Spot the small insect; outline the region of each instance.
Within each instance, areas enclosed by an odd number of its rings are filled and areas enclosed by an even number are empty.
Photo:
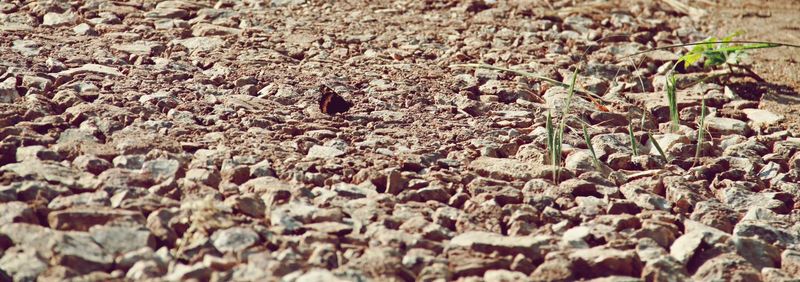
[[[320,90],[321,96],[319,100],[319,106],[321,112],[329,115],[334,115],[338,113],[343,113],[349,110],[353,105],[352,103],[347,101],[341,96],[332,89],[325,85],[321,85]]]

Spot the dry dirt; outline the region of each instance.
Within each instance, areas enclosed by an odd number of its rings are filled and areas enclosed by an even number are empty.
[[[720,79],[678,90],[679,127],[672,130],[664,94],[664,74],[686,49],[663,50],[629,58],[630,54],[656,47],[692,42],[744,29],[744,38],[800,44],[800,1],[689,1],[690,10],[676,1],[490,0],[330,1],[295,0],[199,1],[0,1],[0,282],[11,281],[466,281],[789,281],[800,278],[800,74],[797,49],[779,48],[753,51],[749,61],[764,83],[750,78]],[[552,165],[547,154],[547,113],[566,125],[560,166]],[[476,62],[510,68],[565,83],[577,67],[578,93],[572,98],[565,87],[508,72],[459,66]],[[354,107],[331,116],[319,104],[332,90]],[[678,67],[681,85],[716,70]],[[709,113],[700,129],[703,100]]]
[[[720,35],[744,30],[743,40],[755,40],[798,44],[800,38],[800,1],[792,0],[764,1],[738,1],[724,1],[710,8],[715,11],[709,19],[709,30],[719,31]],[[783,115],[787,117],[786,126],[795,132],[800,132],[800,85],[800,49],[786,48],[778,48],[753,52],[751,59],[755,71],[763,77],[768,83],[763,85],[760,97],[760,107]]]

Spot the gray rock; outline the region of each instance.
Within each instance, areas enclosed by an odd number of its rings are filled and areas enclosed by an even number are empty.
[[[218,186],[221,181],[221,177],[219,173],[215,170],[202,169],[198,168],[194,168],[186,172],[185,179],[193,181],[207,185],[214,188],[218,187]]]
[[[55,211],[48,214],[48,221],[51,228],[61,230],[68,230],[87,231],[91,227],[97,225],[102,225],[114,222],[121,223],[129,223],[144,225],[145,219],[141,212],[135,211],[121,210],[108,208],[92,207],[73,207],[63,210]]]
[[[124,270],[128,270],[135,264],[140,261],[144,261],[156,258],[155,257],[155,252],[149,247],[144,247],[139,249],[130,251],[126,253],[120,255],[116,257],[115,262],[116,268]]]
[[[68,25],[75,22],[77,20],[77,16],[71,12],[59,13],[55,13],[51,12],[44,15],[42,23],[42,26],[48,26],[55,27]]]
[[[742,135],[747,135],[749,128],[745,122],[735,119],[719,117],[706,117],[705,123],[709,130],[712,134],[725,135],[733,134]]]
[[[141,169],[144,173],[148,174],[156,183],[159,183],[171,179],[177,179],[178,174],[181,169],[180,163],[176,160],[168,159],[157,159],[144,162]]]
[[[310,223],[312,216],[319,210],[315,206],[298,202],[292,202],[275,208],[270,214],[270,221],[273,226],[280,227],[284,232],[288,232],[290,233],[301,229],[305,223]]]
[[[4,254],[0,260],[0,269],[13,278],[13,281],[36,281],[36,278],[48,268],[48,264],[44,258],[40,257],[34,249],[21,247],[13,247],[5,251]]]
[[[693,224],[697,228],[691,229],[687,227],[686,233],[677,238],[670,247],[670,255],[685,266],[688,263],[690,259],[698,253],[703,251],[703,246],[714,246],[715,244],[722,243],[730,237],[727,233],[699,224]]]
[[[519,180],[526,181],[535,178],[552,178],[557,168],[550,166],[544,166],[532,164],[514,159],[499,158],[483,157],[479,157],[471,162],[468,167],[482,176],[506,181]],[[560,179],[567,179],[571,177],[569,171],[561,170]]]
[[[87,36],[95,36],[99,34],[94,28],[87,23],[82,23],[73,27],[73,32],[78,35]]]
[[[157,42],[147,41],[136,41],[138,42],[129,43],[115,44],[110,47],[112,49],[130,54],[144,56],[148,56],[155,55],[161,52],[167,48],[162,44]]]
[[[170,273],[167,274],[164,278],[165,280],[176,281],[196,280],[201,281],[205,281],[209,279],[211,275],[212,270],[202,262],[199,262],[192,265],[176,264]]]
[[[104,191],[98,191],[91,193],[83,193],[71,195],[59,196],[56,197],[51,200],[48,205],[48,209],[55,211],[56,210],[61,210],[72,207],[81,206],[98,206],[96,207],[110,206],[110,202],[108,193]]]
[[[12,223],[24,223],[39,224],[39,221],[34,212],[26,203],[15,201],[11,201],[13,202],[0,203],[0,226]]]
[[[76,75],[90,73],[102,75],[117,76],[123,76],[123,73],[116,69],[115,68],[103,65],[89,63],[79,67],[70,69],[59,72],[54,75],[57,77],[72,77]]]
[[[222,252],[239,252],[251,246],[259,241],[259,237],[257,233],[251,229],[242,227],[233,227],[226,229],[216,231],[211,237],[212,243],[216,249]]]
[[[70,189],[60,185],[56,185],[43,181],[24,181],[26,182],[11,184],[16,187],[16,194],[18,199],[22,201],[34,201],[42,199],[52,200],[54,198],[58,196],[71,194]]]
[[[122,155],[115,157],[112,161],[113,166],[118,168],[133,169],[142,169],[143,165],[146,160],[144,155]]]
[[[20,176],[42,179],[53,183],[57,183],[70,188],[77,189],[89,189],[93,188],[94,183],[80,182],[82,176],[87,176],[91,177],[91,174],[85,174],[66,167],[61,166],[53,163],[48,163],[35,161],[33,162],[13,163],[0,167],[0,171],[11,171]]]
[[[634,250],[619,250],[601,246],[589,249],[579,249],[570,254],[569,257],[574,260],[580,261],[582,265],[587,265],[586,269],[577,269],[576,271],[581,272],[582,276],[590,278],[599,276],[608,275],[638,276],[643,266]]]
[[[750,238],[735,236],[731,236],[731,243],[735,246],[737,254],[738,254],[753,265],[756,269],[760,271],[764,268],[780,266],[781,253],[778,248],[763,241],[755,238]]]
[[[312,159],[319,158],[324,159],[328,159],[335,158],[341,156],[345,154],[345,152],[339,149],[332,147],[323,146],[315,145],[310,148],[306,157]]]
[[[628,134],[624,133],[615,133],[613,134],[603,134],[597,135],[591,138],[592,145],[597,156],[597,157],[601,159],[605,156],[610,155],[616,153],[621,153],[632,154],[630,143],[630,138]]]
[[[779,115],[767,110],[757,109],[743,109],[742,111],[746,114],[752,128],[760,128],[769,126],[774,125],[782,121],[785,118],[781,115]]]
[[[232,197],[226,198],[226,203],[231,202],[231,206],[237,211],[249,216],[256,218],[263,218],[265,214],[265,210],[266,206],[261,198],[255,196],[251,194],[246,194],[241,196],[236,197]]]
[[[36,145],[32,146],[21,147],[17,148],[16,157],[18,162],[33,161],[59,161],[63,158],[59,154],[43,146]]]
[[[162,264],[154,260],[142,260],[134,263],[126,273],[125,277],[129,279],[136,280],[144,280],[148,279],[161,278],[167,272],[167,268]],[[181,280],[182,277],[177,277],[174,281]]]
[[[36,41],[32,40],[14,40],[12,49],[24,55],[29,57],[38,56],[42,48],[42,44]],[[14,83],[15,85],[17,79],[13,78]],[[10,78],[6,78],[6,83],[7,83]]]
[[[324,281],[339,282],[343,282],[348,280],[339,278],[328,270],[324,269],[314,269],[300,275],[296,278],[295,282],[320,282]],[[305,1],[303,0],[280,0],[281,1]],[[273,3],[279,0],[273,0],[272,1]]]
[[[221,48],[225,45],[225,41],[219,37],[209,36],[211,37],[192,37],[183,39],[179,39],[173,40],[173,44],[181,45],[185,47],[191,51],[206,51],[206,52]]]
[[[781,269],[791,276],[796,277],[800,277],[800,251],[792,250],[786,250],[781,253]]]
[[[0,186],[0,203],[15,201],[18,199],[17,196],[17,191],[16,193],[17,187],[15,186]]]
[[[152,248],[156,248],[156,240],[152,233],[147,229],[140,227],[106,226],[98,225],[90,227],[89,232],[93,240],[99,244],[106,253],[114,255],[122,254],[146,247]]]
[[[696,272],[692,276],[693,280],[698,281],[761,281],[760,272],[751,265],[743,258],[735,254],[727,253],[712,258],[704,262]]]
[[[522,254],[535,261],[542,260],[547,253],[555,247],[554,245],[556,241],[553,237],[547,236],[524,237],[518,236],[506,236],[494,233],[479,231],[470,231],[458,235],[452,238],[448,244],[449,248],[463,248],[477,252],[488,253],[496,252],[506,255],[511,255]]]
[[[71,268],[79,273],[84,274],[96,271],[109,271],[114,261],[112,256],[104,252],[101,246],[94,242],[91,236],[85,232],[67,232],[65,233],[59,233],[54,237],[53,242],[54,263]]]
[[[16,84],[17,80],[13,77],[8,77],[2,82],[0,82],[0,103],[14,103],[16,100],[21,98],[16,88]]]
[[[797,233],[785,228],[778,227],[772,225],[782,225],[779,223],[773,223],[761,220],[743,220],[735,226],[733,233],[735,235],[745,237],[755,237],[768,243],[784,248],[800,242]]]
[[[81,155],[72,160],[72,165],[76,168],[97,175],[108,169],[112,167],[112,164],[106,160],[93,155]]]
[[[270,5],[274,7],[278,7],[296,5],[300,5],[305,3],[307,1],[303,0],[270,0]]]

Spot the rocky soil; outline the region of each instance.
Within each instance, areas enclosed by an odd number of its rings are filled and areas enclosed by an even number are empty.
[[[675,1],[480,1],[314,1],[310,0],[180,1],[0,1],[0,281],[122,281],[147,280],[252,281],[727,281],[788,281],[800,278],[800,132],[788,130],[784,115],[761,109],[759,97],[746,91],[759,85],[751,79],[709,81],[679,90],[680,129],[671,132],[664,90],[664,73],[685,49],[664,50],[624,59],[628,55],[654,47],[697,41],[718,33],[704,24],[710,13],[668,4]],[[562,167],[547,165],[545,117],[549,110],[559,119],[568,95],[565,88],[499,71],[450,67],[455,64],[480,62],[523,70],[564,82],[579,65],[578,86],[602,95],[602,107],[577,94],[567,115]],[[320,85],[327,85],[355,105],[348,112],[332,116],[319,111]],[[700,158],[694,158],[703,97],[709,110]],[[679,68],[682,84],[710,71],[698,67]],[[586,127],[601,164],[595,167],[580,126]],[[654,140],[665,150],[667,160],[658,153]],[[628,137],[628,124],[634,124],[634,139]]]

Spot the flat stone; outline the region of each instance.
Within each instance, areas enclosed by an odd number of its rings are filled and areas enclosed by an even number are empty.
[[[112,67],[96,64],[89,63],[79,67],[66,70],[56,73],[55,76],[60,77],[66,76],[67,77],[71,77],[80,74],[91,73],[103,75],[118,76],[123,76],[123,73],[116,69]]]
[[[26,203],[22,202],[14,201],[15,202],[0,203],[0,225],[5,225],[11,223],[24,223],[39,224],[38,218],[36,216],[33,210]]]
[[[63,158],[59,154],[43,146],[39,145],[29,146],[21,147],[17,148],[16,156],[17,162],[34,161],[59,161]]]
[[[17,100],[21,98],[16,88],[16,84],[17,82],[16,78],[12,77],[8,77],[2,82],[0,82],[0,103],[13,103]]]
[[[162,52],[166,47],[162,44],[157,42],[143,41],[138,42],[130,43],[115,44],[110,47],[111,49],[130,54],[148,56],[156,54]]]
[[[692,277],[694,281],[761,281],[760,272],[747,262],[744,258],[732,253],[727,253],[712,258],[704,262],[697,270]]]
[[[94,242],[91,236],[85,232],[67,232],[57,234],[54,238],[53,248],[54,256],[54,263],[68,267],[82,274],[89,273],[95,271],[108,271],[114,263],[113,256],[106,254],[100,245]]]
[[[790,275],[794,277],[800,277],[800,251],[792,250],[784,250],[781,254],[781,269]]]
[[[25,223],[9,223],[11,224],[0,225],[0,234],[10,239],[13,245],[35,250],[44,259],[50,259],[53,254],[51,241],[58,232],[40,225]]]
[[[48,268],[48,263],[41,257],[37,253],[34,249],[22,247],[13,247],[5,251],[4,254],[0,260],[0,271],[4,271],[8,275],[15,281],[36,281],[36,278]],[[0,275],[0,279],[3,279],[2,275]]]
[[[734,134],[741,135],[746,135],[749,129],[746,123],[740,120],[730,118],[718,117],[706,117],[705,124],[710,132],[717,134],[726,135]]]
[[[217,36],[236,35],[241,33],[242,31],[241,29],[228,27],[206,23],[197,23],[192,28],[192,35],[199,37],[212,36]]]
[[[742,111],[745,113],[753,128],[760,128],[766,126],[774,125],[782,121],[785,118],[781,115],[779,115],[767,110],[757,109],[743,109]]]
[[[180,164],[177,160],[165,159],[157,159],[144,162],[141,169],[144,172],[157,183],[170,179],[175,179],[177,175],[181,168]]]
[[[776,267],[780,265],[781,257],[781,253],[778,248],[761,240],[754,238],[741,237],[737,236],[732,236],[731,241],[735,247],[737,253],[755,267],[759,271],[764,268]]]
[[[249,247],[258,242],[259,238],[258,234],[251,229],[242,227],[233,227],[226,229],[216,231],[211,237],[212,243],[216,249],[222,252],[239,252]]]
[[[91,193],[83,193],[71,195],[57,196],[48,203],[48,209],[53,210],[61,210],[72,207],[79,206],[98,206],[96,207],[110,206],[109,196],[107,192],[103,191],[99,191]]]
[[[50,182],[58,183],[70,188],[86,188],[84,183],[79,181],[82,176],[88,176],[92,174],[85,174],[75,170],[52,163],[34,161],[32,162],[13,163],[0,167],[0,171],[11,171],[22,177],[40,178]]]
[[[745,237],[755,237],[768,243],[784,248],[796,244],[800,241],[800,237],[797,232],[794,232],[789,229],[777,227],[764,220],[743,220],[735,226],[733,233],[735,235]]]
[[[91,26],[87,23],[82,23],[73,27],[73,32],[78,35],[87,36],[94,36],[98,35],[98,32]]]
[[[75,14],[70,12],[60,13],[55,13],[51,12],[47,13],[43,16],[42,26],[48,26],[55,27],[68,25],[75,22],[77,18]]]
[[[699,251],[703,244],[713,245],[720,242],[728,237],[728,235],[718,230],[717,231],[703,230],[697,230],[695,231],[687,232],[676,239],[670,247],[670,255],[679,262],[685,265],[688,264],[690,259]]]
[[[164,277],[165,280],[174,281],[185,281],[187,280],[204,281],[208,280],[211,275],[212,271],[209,267],[204,265],[201,261],[192,265],[176,264],[172,272],[171,272]]]
[[[638,276],[643,266],[634,250],[619,250],[601,246],[588,249],[580,249],[573,252],[568,256],[572,259],[580,261],[589,268],[583,269],[576,270],[583,273],[583,276],[590,277],[599,277],[611,275]]]
[[[105,252],[114,255],[122,254],[142,248],[147,247],[152,249],[156,247],[156,241],[154,236],[148,229],[141,227],[107,226],[97,225],[90,228],[89,232],[93,240],[101,246]]]
[[[450,240],[449,247],[457,247],[464,248],[479,252],[486,253],[498,252],[505,255],[511,255],[522,254],[535,261],[541,260],[554,246],[555,239],[549,236],[506,236],[494,233],[481,231],[470,231],[458,235]]]
[[[125,222],[145,225],[145,218],[140,212],[107,208],[91,207],[74,207],[63,210],[51,212],[48,216],[48,221],[51,228],[59,230],[67,230],[86,231],[93,226],[98,225],[104,225],[113,222]]]
[[[341,156],[345,154],[345,152],[337,148],[333,147],[314,145],[309,150],[306,157],[312,159],[316,158],[327,159],[335,158]]]
[[[174,44],[182,45],[191,51],[212,51],[220,48],[225,45],[225,42],[221,37],[192,37],[184,39],[179,39],[173,40]]]
[[[513,159],[502,158],[480,157],[471,162],[468,167],[482,176],[491,178],[504,180],[508,181],[519,180],[527,181],[533,178],[538,178],[545,177],[548,172],[549,166],[538,166],[534,164]],[[566,178],[565,173],[562,173],[562,178]]]

